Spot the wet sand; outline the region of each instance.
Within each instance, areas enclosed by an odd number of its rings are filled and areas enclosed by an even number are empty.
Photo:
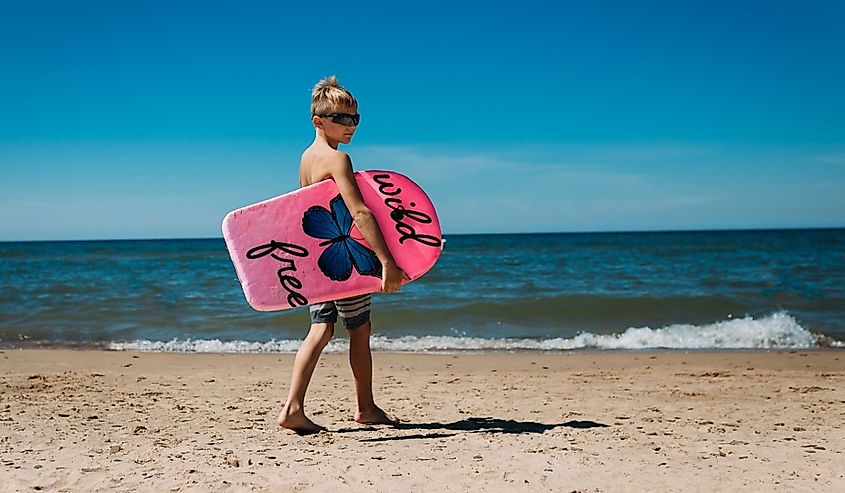
[[[0,491],[333,491],[739,491],[845,491],[845,351],[721,352],[599,352],[442,355],[376,353],[374,357],[376,400],[404,421],[399,427],[357,425],[352,420],[354,401],[351,373],[345,355],[324,354],[309,390],[306,411],[330,431],[303,437],[277,427],[275,420],[287,392],[293,355],[173,354],[51,349],[0,350]]]

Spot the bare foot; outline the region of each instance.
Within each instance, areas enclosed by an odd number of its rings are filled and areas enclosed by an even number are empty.
[[[366,411],[358,411],[355,415],[355,421],[361,424],[381,424],[396,425],[401,421],[396,416],[387,413],[378,407],[376,405],[375,407]]]
[[[296,412],[291,412],[285,407],[277,418],[277,423],[282,427],[293,431],[301,435],[312,434],[327,430],[325,427],[318,425],[305,416],[304,412],[300,410]]]

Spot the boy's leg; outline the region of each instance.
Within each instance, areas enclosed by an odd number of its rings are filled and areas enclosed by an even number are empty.
[[[371,323],[368,321],[361,325],[349,330],[350,344],[349,358],[354,377],[357,405],[355,416],[355,421],[366,424],[396,424],[400,421],[394,416],[387,413],[378,407],[374,402],[372,386],[372,359],[370,345]]]
[[[334,323],[313,323],[311,327],[309,333],[297,351],[294,362],[289,395],[286,403],[277,420],[279,425],[300,433],[313,433],[326,429],[314,423],[304,415],[304,400],[306,391],[321,353],[333,335]]]

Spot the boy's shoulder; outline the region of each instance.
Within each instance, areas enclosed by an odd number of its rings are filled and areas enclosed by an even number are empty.
[[[347,153],[327,146],[325,148],[319,147],[311,146],[303,151],[302,156],[303,159],[312,159],[322,161],[326,161],[335,162],[333,161],[346,162],[351,161],[351,159]]]
[[[346,152],[330,149],[330,152],[326,153],[320,160],[334,172],[343,170],[350,167],[352,163],[350,156]]]
[[[348,176],[352,171],[352,163],[348,154],[342,151],[336,150],[329,147],[323,148],[312,146],[305,150],[302,155],[300,163],[300,184],[304,186],[319,181],[329,178],[337,178],[343,176]]]

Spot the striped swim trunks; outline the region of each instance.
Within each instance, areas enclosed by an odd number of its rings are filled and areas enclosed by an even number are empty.
[[[317,303],[309,306],[311,321],[312,324],[319,323],[336,323],[339,314],[342,319],[347,330],[352,330],[361,326],[370,321],[370,308],[372,296],[370,293],[331,302]]]

